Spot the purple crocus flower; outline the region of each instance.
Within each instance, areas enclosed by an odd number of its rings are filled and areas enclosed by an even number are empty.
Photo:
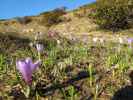
[[[42,52],[44,48],[43,44],[36,44],[36,48],[38,52]]]
[[[128,44],[131,44],[133,42],[133,38],[128,38],[127,40]]]
[[[49,31],[48,33],[48,37],[53,38],[57,36],[59,34],[55,31]]]
[[[36,70],[36,68],[42,63],[40,61],[36,61],[34,64],[31,59],[32,58],[27,58],[24,60],[18,60],[16,63],[17,68],[20,72],[21,73],[23,78],[28,85],[31,85],[32,81],[32,72]]]

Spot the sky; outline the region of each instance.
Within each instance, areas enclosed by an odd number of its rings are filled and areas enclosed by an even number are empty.
[[[71,10],[83,5],[89,3],[96,1],[94,0],[0,0],[0,10],[1,14],[0,15],[0,19],[9,19],[14,17],[18,17],[27,16],[36,15],[43,12],[55,9],[56,8],[58,8],[64,6],[68,8],[68,10]]]

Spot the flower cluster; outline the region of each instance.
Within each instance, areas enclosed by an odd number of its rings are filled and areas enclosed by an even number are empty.
[[[33,63],[31,58],[27,58],[22,60],[18,60],[16,63],[16,66],[19,71],[22,75],[23,78],[28,85],[31,85],[32,83],[32,76],[33,70],[34,72],[39,65],[40,67],[41,62],[40,55],[40,53],[42,53],[44,48],[43,44],[36,43],[35,45],[39,55],[39,60],[38,60],[34,63]],[[37,40],[39,39],[41,34],[43,33],[39,32],[35,35],[35,41],[39,41]]]

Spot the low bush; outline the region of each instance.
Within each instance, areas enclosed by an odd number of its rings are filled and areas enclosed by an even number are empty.
[[[133,20],[131,16],[133,16],[133,4],[132,0],[97,0],[96,4],[95,13],[93,15],[94,18],[96,23],[102,28],[114,30],[113,31],[120,29],[123,29],[128,28],[132,25],[130,24],[133,23]]]
[[[52,25],[58,24],[58,23],[62,22],[61,18],[59,18],[63,15],[67,13],[66,12],[65,9],[61,8],[57,8],[59,9],[56,9],[52,11],[43,13],[44,14],[41,14],[43,17],[41,21],[41,24],[46,26],[49,27]]]
[[[32,20],[30,17],[26,16],[21,18],[20,17],[16,18],[17,20],[20,24],[27,24],[31,22]]]

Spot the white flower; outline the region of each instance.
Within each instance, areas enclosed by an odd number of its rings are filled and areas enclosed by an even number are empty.
[[[43,52],[44,47],[43,44],[36,44],[36,48],[38,52]]]
[[[29,45],[31,47],[35,46],[34,45],[33,42],[30,42]]]
[[[57,44],[60,44],[61,43],[60,40],[57,40]]]
[[[123,38],[119,37],[119,43],[122,44],[124,43]]]
[[[100,40],[100,43],[104,43],[104,39],[102,38],[98,39]]]
[[[95,36],[93,39],[93,42],[97,42],[98,40],[97,36],[96,38]]]

